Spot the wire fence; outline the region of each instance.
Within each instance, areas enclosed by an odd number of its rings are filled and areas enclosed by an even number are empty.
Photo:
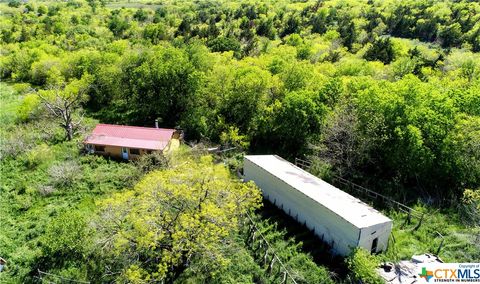
[[[90,282],[86,281],[77,280],[65,278],[55,274],[49,273],[40,270],[36,270],[38,271],[38,275],[37,279],[39,279],[41,283],[52,283],[56,284],[63,283],[75,283],[90,284]]]
[[[256,256],[260,256],[262,264],[267,267],[267,272],[269,275],[276,274],[279,281],[278,283],[286,284],[290,283],[297,284],[294,278],[282,261],[275,252],[275,251],[270,244],[266,239],[259,229],[254,221],[248,213],[246,215],[248,220],[250,221],[250,226],[247,235],[247,242],[255,252]],[[277,269],[275,269],[275,265],[277,265]]]

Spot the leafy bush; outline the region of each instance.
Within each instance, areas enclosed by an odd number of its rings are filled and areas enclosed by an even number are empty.
[[[40,108],[40,101],[37,95],[35,94],[27,94],[23,99],[18,109],[17,117],[22,121],[26,121],[32,118],[35,114],[39,112]]]
[[[18,94],[23,94],[28,92],[32,90],[32,88],[29,83],[16,83],[12,85],[13,90]]]
[[[213,52],[221,52],[230,51],[239,52],[240,50],[240,44],[236,39],[227,37],[217,37],[209,42],[208,45]]]
[[[325,283],[325,284],[334,282],[331,280],[329,271],[324,267],[320,266],[313,262],[310,256],[306,254],[302,253],[298,253],[291,258],[288,263],[288,266],[292,268],[295,275],[295,279],[297,283]]]
[[[134,163],[137,168],[143,173],[147,173],[151,171],[160,169],[164,169],[168,167],[169,163],[168,159],[160,152],[155,151],[150,154],[145,154],[140,156]]]
[[[24,163],[25,161],[26,166],[32,169],[48,161],[52,158],[52,153],[51,148],[46,144],[44,143],[37,146],[25,154]]]
[[[8,6],[11,7],[18,8],[21,4],[22,3],[18,0],[11,0],[8,2]]]
[[[54,254],[58,254],[65,257],[70,256],[81,256],[85,250],[88,243],[90,234],[85,217],[77,211],[68,211],[59,215],[48,224],[45,230],[45,234],[41,240],[46,252],[50,257],[54,257]]]
[[[98,249],[113,251],[115,258],[125,266],[121,268],[125,278],[132,282],[148,279],[159,281],[163,279],[175,279],[188,265],[191,259],[198,257],[210,265],[199,273],[209,274],[226,265],[224,247],[238,231],[239,219],[246,212],[259,206],[260,192],[253,183],[240,183],[232,182],[230,173],[222,164],[213,164],[213,158],[204,155],[198,163],[192,159],[178,161],[172,168],[162,171],[155,171],[145,176],[135,187],[133,191],[113,195],[103,201],[97,224],[103,244]],[[141,261],[146,258],[153,258],[157,261],[153,265]],[[159,213],[164,217],[158,219]]]
[[[464,221],[468,224],[471,224],[475,226],[480,226],[480,189],[474,190],[466,189],[463,194],[461,206],[461,212],[464,217]]]
[[[352,253],[346,260],[348,267],[351,272],[352,277],[356,280],[362,283],[375,284],[383,284],[384,282],[375,270],[378,266],[378,262],[377,258],[369,253],[369,252],[362,248],[356,248]]]

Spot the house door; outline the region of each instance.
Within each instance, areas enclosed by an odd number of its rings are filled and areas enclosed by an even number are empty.
[[[128,160],[128,148],[122,147],[122,158],[126,160]]]

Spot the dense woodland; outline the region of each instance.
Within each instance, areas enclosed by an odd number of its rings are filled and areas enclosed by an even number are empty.
[[[449,261],[471,261],[480,259],[479,241],[480,209],[480,4],[476,1],[427,0],[207,1],[19,1],[0,2],[0,32],[1,124],[0,255],[8,261],[5,271],[0,273],[0,282],[15,283],[39,282],[39,270],[66,278],[99,283],[150,283],[164,281],[171,283],[276,283],[280,280],[263,265],[246,241],[245,216],[251,214],[299,283],[324,283],[362,280],[368,284],[379,281],[371,271],[380,260],[395,260],[434,250],[433,236],[437,230],[448,238],[442,257]],[[239,184],[234,177],[244,153],[275,153],[293,161],[297,156],[313,162],[312,172],[326,179],[339,176],[368,187],[429,213],[431,219],[417,232],[395,226],[397,243],[395,249],[376,257],[359,250],[347,260],[328,261],[309,251],[291,232],[261,212],[261,193],[253,184]],[[96,122],[151,126],[156,118],[162,126],[182,128],[189,146],[172,156],[151,155],[131,164],[82,154],[81,141]],[[219,145],[236,150],[220,157],[208,156],[203,145]],[[393,218],[401,223],[402,214],[382,207]],[[332,268],[332,262],[342,262],[344,274]],[[48,274],[47,281],[59,281]]]

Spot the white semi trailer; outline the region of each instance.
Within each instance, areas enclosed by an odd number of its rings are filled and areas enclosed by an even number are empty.
[[[349,254],[354,247],[362,247],[372,252],[378,252],[383,251],[387,248],[389,236],[392,228],[392,220],[388,218],[367,204],[313,175],[305,171],[276,155],[250,155],[244,157],[244,176],[246,181],[253,181],[262,191],[264,197],[295,219],[300,223],[304,224],[323,240],[332,246],[333,253],[344,256]]]

